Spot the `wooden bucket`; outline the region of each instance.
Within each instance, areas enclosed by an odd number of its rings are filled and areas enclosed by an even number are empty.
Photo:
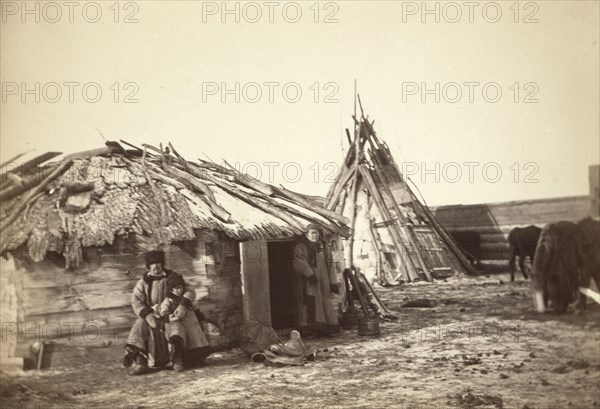
[[[379,321],[378,317],[361,317],[358,321],[358,335],[363,336],[376,336],[380,335],[380,330]]]
[[[342,314],[341,323],[342,328],[347,330],[356,328],[358,324],[358,316],[355,310],[351,309],[348,309]]]

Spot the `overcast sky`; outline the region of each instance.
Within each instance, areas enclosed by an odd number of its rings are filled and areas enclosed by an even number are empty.
[[[221,2],[167,1],[50,3],[2,1],[1,42],[2,112],[0,130],[3,162],[26,150],[71,152],[103,146],[102,134],[109,140],[124,139],[136,145],[171,142],[187,158],[223,159],[260,178],[308,194],[325,195],[348,146],[343,129],[352,127],[354,84],[356,78],[366,115],[375,120],[375,129],[389,146],[399,166],[409,175],[430,205],[489,202],[588,194],[588,166],[599,163],[599,1],[479,2],[426,2],[410,2],[372,1],[227,3],[228,14]]]

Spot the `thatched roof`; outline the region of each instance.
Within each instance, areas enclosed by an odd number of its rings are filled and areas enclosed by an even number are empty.
[[[111,245],[117,236],[137,234],[153,246],[194,239],[197,229],[208,229],[220,231],[230,237],[240,241],[291,237],[300,234],[307,223],[316,223],[326,232],[347,236],[349,232],[345,218],[324,208],[309,197],[261,182],[237,171],[230,166],[225,167],[209,161],[186,161],[171,147],[164,150],[145,145],[143,150],[139,148],[124,150],[120,144],[110,141],[105,148],[69,155],[49,163],[47,162],[61,154],[50,152],[20,165],[18,171],[3,174],[0,189],[2,208],[0,216],[1,242],[0,254],[23,249],[33,261],[41,261],[48,250],[64,254],[69,266],[76,266],[80,261],[83,247]]]

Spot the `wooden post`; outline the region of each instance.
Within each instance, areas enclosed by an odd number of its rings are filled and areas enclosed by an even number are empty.
[[[590,206],[591,204],[590,216],[597,219],[600,217],[600,165],[594,165],[589,167],[589,173],[590,195]]]
[[[244,318],[246,322],[252,321],[256,321],[261,324],[271,326],[270,292],[267,242],[262,240],[257,241],[245,242],[240,244],[241,260],[242,288],[243,298]]]

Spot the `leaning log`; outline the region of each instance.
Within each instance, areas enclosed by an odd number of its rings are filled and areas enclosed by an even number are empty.
[[[295,228],[300,232],[304,230],[304,226],[294,218],[271,204],[261,200],[257,200],[248,194],[231,186],[215,177],[207,172],[203,172],[194,168],[196,166],[190,166],[190,171],[193,175],[207,180],[213,183],[228,193],[241,199],[251,205],[284,221]]]
[[[78,159],[85,159],[97,156],[109,154],[111,152],[111,148],[107,147],[100,148],[78,152],[68,155],[63,160],[68,161]]]
[[[32,159],[22,164],[11,170],[6,171],[2,173],[2,186],[1,184],[0,189],[5,189],[5,184],[10,182],[3,177],[9,173],[16,174],[20,174],[21,178],[25,176],[26,172],[51,159],[61,154],[61,152],[47,152]],[[4,167],[11,162],[1,165]]]
[[[0,231],[4,232],[6,228],[16,220],[21,213],[26,207],[30,199],[35,196],[39,193],[43,191],[52,181],[63,173],[67,168],[71,166],[72,161],[65,161],[54,170],[43,182],[38,185],[24,198],[12,209],[11,214],[8,218],[3,221],[0,227]]]
[[[249,175],[244,174],[236,169],[226,161],[224,159],[224,163],[230,168],[233,175],[236,180],[243,185],[247,187],[257,191],[265,195],[273,195],[273,187]]]
[[[170,166],[165,163],[164,166],[166,172],[174,177],[180,181],[183,181],[188,184],[194,187],[194,189],[200,192],[208,197],[211,201],[215,201],[214,195],[208,186],[204,183],[196,178],[193,177],[187,173],[178,169],[174,166]]]
[[[292,201],[294,201],[311,210],[325,217],[331,218],[340,222],[347,225],[351,221],[346,217],[340,214],[328,209],[322,207],[316,204],[312,203],[307,199],[294,192],[290,191],[286,189],[283,186],[279,188],[275,187],[275,192],[279,195]]]
[[[6,201],[18,196],[39,184],[42,179],[40,173],[36,172],[35,174],[29,175],[26,178],[22,179],[22,184],[9,187],[0,191],[0,201]],[[50,173],[50,171],[54,171],[57,167],[49,167],[41,170],[43,172],[42,175]]]

